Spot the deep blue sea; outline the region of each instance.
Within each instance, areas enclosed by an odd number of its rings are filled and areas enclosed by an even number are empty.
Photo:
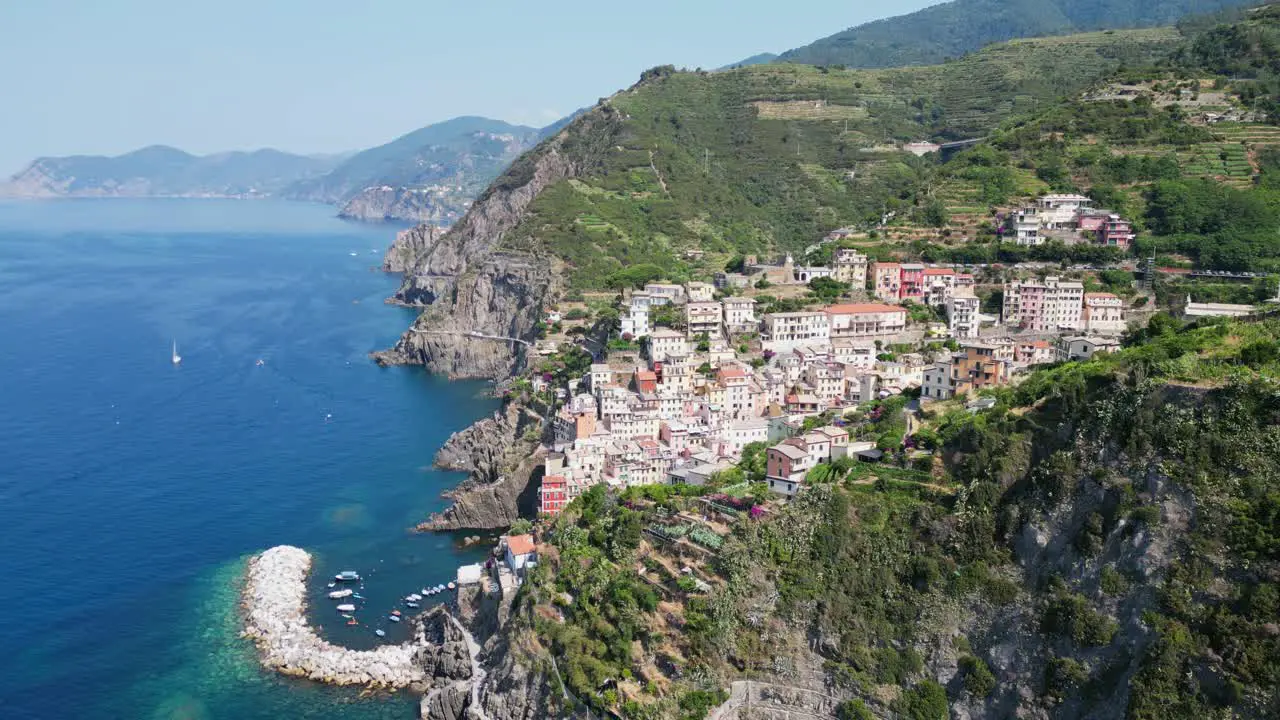
[[[453,535],[414,535],[406,529],[446,504],[439,495],[462,478],[430,469],[432,456],[447,436],[497,407],[478,383],[450,383],[414,369],[379,369],[366,353],[392,344],[412,319],[412,311],[383,304],[398,280],[375,270],[396,228],[343,223],[329,207],[267,202],[172,200],[71,200],[0,203],[0,550],[4,605],[0,618],[0,718],[413,718],[416,710],[407,697],[360,698],[357,691],[327,688],[262,673],[239,631],[237,591],[247,556],[278,543],[296,544],[316,554],[311,618],[334,641],[365,648],[378,641],[372,629],[385,626],[394,642],[405,630],[384,620],[399,598],[427,584],[445,582],[483,550],[463,550]],[[327,577],[349,567],[367,576],[359,627],[344,627],[325,596]],[[175,367],[169,358],[174,340],[184,361]]]

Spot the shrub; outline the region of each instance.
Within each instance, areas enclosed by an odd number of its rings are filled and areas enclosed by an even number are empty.
[[[858,699],[854,699],[843,702],[838,706],[836,714],[838,720],[875,720],[875,715],[870,711],[862,700]]]
[[[930,680],[924,680],[911,689],[902,693],[894,704],[895,711],[901,716],[910,720],[946,720],[949,716],[948,702],[945,691],[937,682]]]
[[[1101,589],[1105,594],[1113,596],[1122,594],[1127,591],[1129,585],[1128,581],[1121,573],[1111,566],[1107,566],[1102,569],[1100,576],[1100,585]]]
[[[1088,668],[1076,660],[1069,658],[1054,658],[1046,665],[1045,680],[1045,686],[1046,694],[1052,697],[1061,699],[1086,682],[1089,675]]]
[[[975,697],[979,698],[988,696],[995,688],[996,680],[985,661],[980,658],[970,655],[960,658],[959,665],[960,669],[963,674],[963,683],[966,691]]]

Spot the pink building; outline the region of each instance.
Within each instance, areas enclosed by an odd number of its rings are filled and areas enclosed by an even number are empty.
[[[1117,215],[1109,215],[1096,233],[1100,245],[1118,247],[1127,250],[1136,236],[1133,230],[1132,223],[1122,219]]]

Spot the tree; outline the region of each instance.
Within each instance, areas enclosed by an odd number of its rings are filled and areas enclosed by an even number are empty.
[[[512,535],[521,535],[530,533],[533,526],[530,520],[523,518],[519,518],[511,524],[508,532]]]
[[[818,277],[810,281],[808,285],[809,289],[821,300],[825,302],[833,302],[842,295],[848,293],[850,289],[850,285],[827,277]]]

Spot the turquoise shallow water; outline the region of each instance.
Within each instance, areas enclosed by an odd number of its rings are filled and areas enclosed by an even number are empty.
[[[383,304],[397,280],[373,270],[396,228],[352,225],[331,218],[331,207],[266,202],[113,200],[0,203],[0,555],[4,560],[6,611],[0,615],[0,715],[6,718],[305,718],[411,718],[415,712],[407,697],[360,698],[356,691],[323,688],[258,672],[250,647],[238,637],[237,586],[247,555],[280,542],[301,545],[317,554],[313,619],[334,640],[362,648],[376,642],[372,629],[384,625],[392,640],[405,630],[382,620],[400,597],[427,584],[448,581],[458,564],[475,560],[481,551],[462,549],[451,535],[413,535],[405,529],[445,504],[439,495],[461,478],[429,468],[435,451],[447,436],[497,407],[478,383],[450,383],[411,369],[378,369],[365,355],[393,343],[413,315]],[[360,627],[343,627],[324,595],[325,577],[348,567],[367,576]],[[185,361],[175,368],[168,357],[174,338]]]

